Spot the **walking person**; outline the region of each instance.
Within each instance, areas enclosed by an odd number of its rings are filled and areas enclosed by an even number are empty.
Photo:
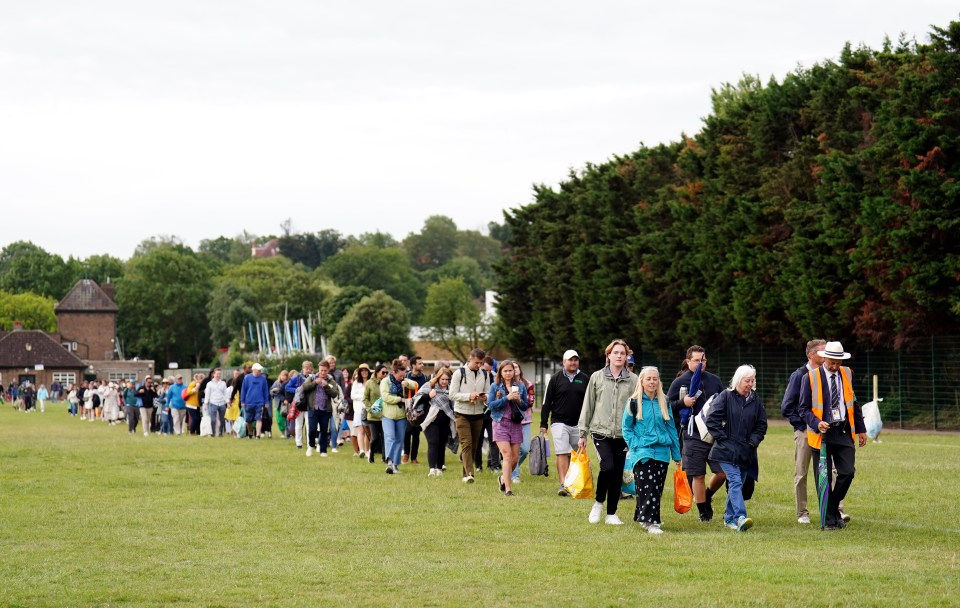
[[[175,382],[168,387],[166,393],[166,406],[170,409],[170,413],[172,421],[172,433],[179,436],[183,434],[184,424],[186,417],[186,405],[183,396],[186,386],[183,382],[183,376],[179,374],[175,377]]]
[[[240,401],[241,408],[247,427],[248,436],[255,437],[259,440],[262,436],[262,417],[264,405],[269,404],[269,389],[266,378],[263,374],[263,365],[254,362],[250,374],[244,376],[241,388]]]
[[[563,484],[570,464],[570,455],[579,440],[579,431],[578,424],[590,377],[579,369],[579,356],[576,350],[568,349],[563,355],[561,372],[552,376],[545,391],[542,407],[539,434],[545,438],[549,428],[553,439],[559,483],[558,496],[570,496]]]
[[[428,477],[441,477],[445,466],[445,458],[448,441],[456,434],[455,415],[450,401],[449,392],[450,380],[453,374],[452,370],[448,367],[444,367],[437,370],[428,382],[421,386],[417,395],[427,394],[430,400],[430,404],[425,421],[420,425],[427,440],[428,450],[427,454],[429,468]]]
[[[225,381],[222,378],[222,370],[219,368],[215,368],[212,373],[212,377],[206,384],[204,388],[204,403],[207,414],[211,420],[212,436],[223,436],[224,429],[226,424],[226,412],[228,400],[228,388]]]
[[[580,437],[578,443],[579,450],[585,449],[587,437],[591,436],[600,461],[600,470],[597,476],[596,491],[596,501],[592,507],[588,519],[590,523],[597,524],[603,519],[607,525],[623,525],[616,512],[621,494],[621,484],[627,446],[622,434],[622,418],[626,403],[636,390],[637,376],[626,369],[625,364],[629,348],[625,341],[616,338],[605,348],[606,366],[590,377],[578,426]],[[602,517],[606,502],[606,518]]]
[[[137,404],[138,398],[134,382],[135,381],[131,380],[126,383],[121,392],[122,400],[124,407],[125,415],[128,425],[128,434],[133,434],[136,432],[140,416],[140,412]],[[149,426],[149,422],[145,421],[144,424]]]
[[[414,464],[419,464],[418,457],[421,431],[422,429],[420,425],[408,424],[404,438],[404,447],[402,459],[402,463],[412,462]],[[406,379],[416,381],[418,390],[428,382],[429,378],[423,371],[425,364],[422,357],[418,356],[414,356],[409,359],[410,368],[406,375]]]
[[[515,362],[514,364],[517,370],[519,381],[526,387],[528,408],[523,411],[523,418],[521,422],[522,434],[522,442],[520,446],[519,458],[512,472],[511,479],[512,483],[520,483],[520,468],[530,451],[532,422],[533,416],[533,409],[535,405],[535,388],[534,384],[525,378],[521,367],[519,363]]]
[[[204,379],[203,373],[195,373],[192,380],[188,385],[186,391],[186,396],[184,400],[186,408],[188,431],[190,435],[200,435],[200,425],[202,413],[200,409],[201,404],[200,395],[200,386]]]
[[[340,393],[340,389],[333,376],[329,371],[329,365],[326,360],[320,360],[318,364],[318,373],[308,375],[303,384],[301,405],[306,409],[308,437],[307,457],[312,456],[315,449],[322,457],[327,457],[327,452],[329,445],[330,420],[333,415],[334,407],[334,401]]]
[[[511,359],[501,362],[494,381],[490,388],[487,401],[492,420],[493,439],[502,456],[502,471],[498,479],[499,490],[507,496],[514,496],[512,489],[512,473],[519,459],[520,446],[523,439],[522,423],[523,419],[523,412],[529,408],[525,383],[521,381],[515,364]]]
[[[390,373],[380,382],[380,397],[383,402],[382,422],[384,437],[384,451],[387,461],[386,474],[396,474],[400,472],[399,468],[403,444],[403,440],[407,425],[404,400],[406,391],[415,391],[418,387],[415,381],[405,379],[406,370],[400,359],[394,359],[391,364]]]
[[[382,461],[385,465],[387,455],[384,446],[382,420],[382,405],[379,409],[372,407],[380,398],[380,382],[387,376],[388,372],[385,365],[379,363],[375,368],[373,376],[367,382],[364,388],[363,401],[367,414],[367,429],[370,435],[369,449],[367,453],[368,463],[374,463],[374,453],[380,451]]]
[[[691,488],[699,514],[699,520],[704,523],[711,521],[713,516],[712,497],[723,485],[725,480],[722,468],[707,458],[712,446],[701,440],[699,432],[695,430],[691,433],[688,423],[691,417],[698,415],[710,397],[723,391],[723,384],[719,377],[707,371],[707,359],[704,348],[698,345],[692,345],[687,349],[684,364],[687,368],[674,379],[667,392],[668,403],[672,409],[675,421],[680,425],[679,429],[682,445],[682,458],[684,470],[690,477]],[[697,394],[690,394],[690,387],[699,367],[701,387]],[[713,474],[707,482],[706,473],[708,465]]]
[[[308,408],[302,398],[303,391],[301,391],[301,401],[299,405],[295,404],[296,390],[302,386],[306,379],[315,373],[313,362],[305,359],[302,363],[300,373],[294,371],[289,374],[289,379],[285,386],[284,391],[287,398],[291,405],[292,410],[288,416],[288,425],[292,424],[294,428],[295,444],[298,449],[302,449],[303,445],[304,431],[307,425],[307,420],[306,413]]]
[[[812,458],[812,452],[807,440],[807,424],[800,415],[799,408],[800,391],[803,377],[808,373],[819,368],[824,359],[817,353],[826,345],[825,340],[815,338],[807,342],[805,353],[808,361],[790,375],[781,404],[781,413],[789,420],[794,432],[794,462],[795,466],[793,481],[797,521],[801,524],[807,524],[811,522],[807,505],[808,475]]]
[[[474,460],[476,447],[482,440],[484,421],[484,413],[490,386],[490,377],[481,367],[486,353],[480,349],[473,349],[470,353],[466,365],[455,371],[451,379],[450,397],[454,404],[457,433],[461,443],[462,482],[472,484],[475,480],[475,464]]]
[[[826,531],[834,531],[846,527],[849,518],[840,512],[840,505],[851,487],[855,472],[856,445],[863,448],[868,440],[860,406],[853,389],[853,373],[850,368],[842,365],[842,361],[849,359],[851,355],[843,350],[842,344],[838,341],[830,341],[818,353],[825,361],[817,370],[810,371],[802,379],[800,393],[799,410],[808,427],[807,436],[814,463],[814,470],[819,470],[821,445],[824,444],[829,466],[835,467],[836,475],[831,482],[822,527]]]
[[[370,444],[369,438],[366,406],[364,400],[366,385],[371,376],[371,371],[367,363],[361,363],[354,372],[350,389],[354,412],[353,427],[356,432],[356,438],[360,457],[369,458]]]
[[[670,460],[675,460],[679,464],[681,457],[680,445],[671,409],[667,403],[658,368],[648,366],[641,368],[636,389],[623,415],[622,424],[623,437],[636,463],[633,472],[636,489],[636,506],[634,518],[648,533],[655,535],[662,534],[661,501]]]
[[[743,491],[744,485],[748,480],[759,481],[757,448],[764,438],[767,428],[765,408],[754,391],[756,372],[752,365],[741,365],[736,371],[727,390],[721,392],[713,401],[706,422],[709,433],[715,438],[708,458],[720,465],[725,475],[728,487],[724,523],[726,527],[743,533],[752,527],[753,521],[747,514]]]
[[[42,382],[37,391],[36,398],[39,404],[39,408],[41,413],[45,413],[45,403],[49,398],[49,393],[44,384]]]
[[[147,377],[139,388],[135,389],[140,405],[140,415],[143,425],[144,436],[148,436],[152,430],[155,403],[160,401],[159,396],[156,391],[152,378]]]

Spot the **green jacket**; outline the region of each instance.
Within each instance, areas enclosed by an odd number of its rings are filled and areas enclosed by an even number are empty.
[[[405,419],[405,411],[402,397],[391,393],[391,380],[389,375],[380,382],[380,396],[384,402],[383,413],[383,418],[394,420]]]
[[[609,366],[591,375],[587,388],[578,425],[580,437],[585,438],[591,433],[613,438],[622,437],[622,422],[625,405],[634,393],[639,377],[624,367],[619,378],[614,378]]]
[[[380,398],[380,388],[379,384],[374,378],[370,378],[364,385],[364,389],[363,402],[366,408],[368,421],[380,421],[382,418],[382,414],[374,414],[371,410],[371,406],[376,400]]]

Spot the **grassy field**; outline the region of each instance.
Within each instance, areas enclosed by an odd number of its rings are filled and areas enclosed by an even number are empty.
[[[665,497],[664,535],[652,538],[632,523],[633,502],[621,501],[620,514],[627,526],[588,525],[590,502],[555,496],[556,479],[524,477],[513,500],[499,495],[494,475],[484,472],[473,486],[461,484],[454,461],[441,479],[426,478],[425,443],[421,466],[406,466],[396,477],[343,451],[328,458],[306,458],[288,441],[128,435],[125,428],[79,421],[54,405],[44,414],[20,414],[5,406],[0,417],[0,606],[410,606],[579,605],[600,606],[851,605],[960,606],[960,489],[960,435],[893,433],[857,452],[857,476],[846,505],[854,520],[844,532],[828,533],[795,522],[792,494],[792,439],[788,427],[773,427],[761,447],[761,481],[747,509],[757,524],[743,535],[673,512],[670,486]],[[817,504],[811,480],[811,506]]]

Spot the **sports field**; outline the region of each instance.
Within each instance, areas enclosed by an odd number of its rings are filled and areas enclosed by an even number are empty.
[[[670,482],[664,501],[664,535],[652,538],[632,522],[633,502],[620,502],[621,527],[588,524],[589,501],[557,497],[555,478],[530,478],[526,469],[513,500],[499,494],[493,474],[484,471],[474,485],[462,485],[453,458],[443,478],[428,479],[424,453],[419,466],[403,466],[401,475],[391,476],[344,451],[327,458],[306,458],[284,439],[248,440],[128,435],[125,427],[79,421],[54,404],[43,414],[0,411],[0,606],[624,606],[890,606],[960,605],[960,435],[885,432],[882,442],[857,451],[857,476],[846,504],[853,520],[846,530],[828,534],[796,523],[791,490],[793,438],[787,426],[774,426],[760,448],[761,480],[748,509],[755,528],[741,534],[673,512]],[[811,478],[811,507],[817,506]]]

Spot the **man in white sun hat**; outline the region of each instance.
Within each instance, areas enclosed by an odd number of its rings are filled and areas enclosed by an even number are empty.
[[[825,445],[827,457],[836,469],[836,476],[829,491],[824,529],[830,531],[845,527],[846,522],[839,509],[839,503],[843,500],[851,485],[855,474],[855,438],[860,448],[866,445],[867,436],[859,403],[854,395],[852,370],[840,364],[851,357],[839,341],[829,341],[818,353],[825,361],[818,369],[809,371],[802,379],[799,402],[799,413],[808,426],[807,435],[808,443],[813,451],[814,472],[819,468],[821,442]]]

